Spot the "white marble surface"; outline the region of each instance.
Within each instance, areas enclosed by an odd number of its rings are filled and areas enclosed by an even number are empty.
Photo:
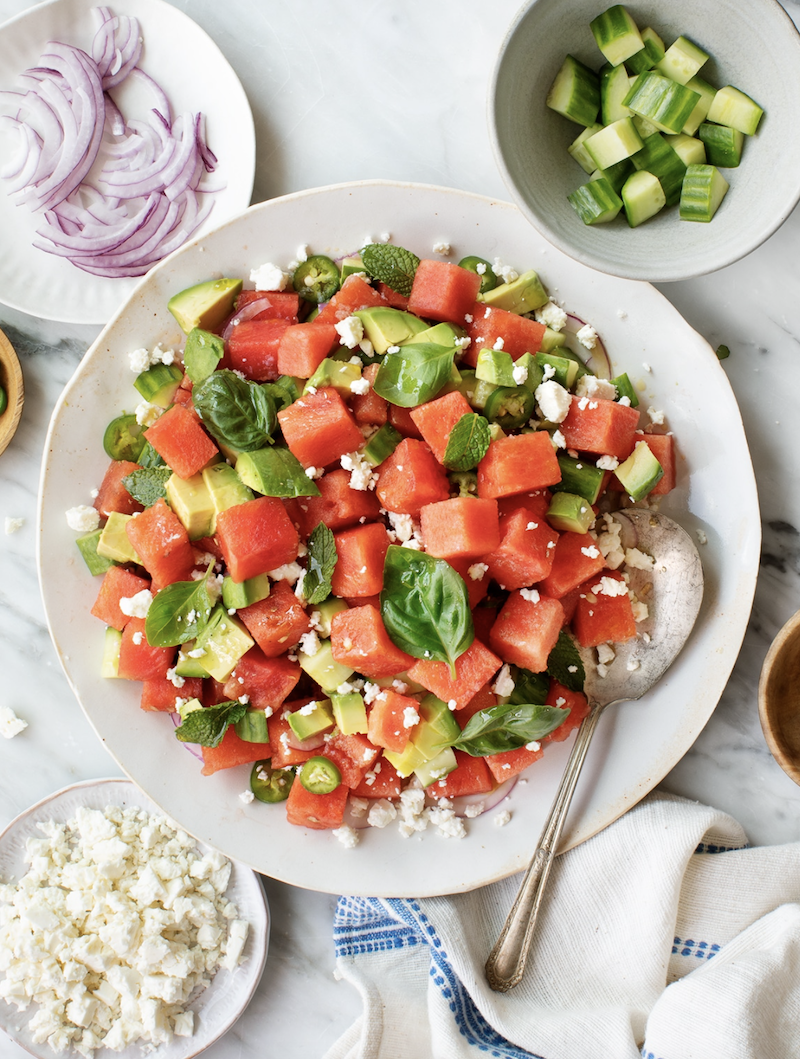
[[[485,98],[495,54],[517,7],[515,0],[408,0],[403,5],[367,0],[320,1],[181,0],[177,3],[212,35],[241,77],[255,114],[258,165],[254,201],[317,185],[374,177],[442,184],[507,199],[488,141]],[[694,747],[662,783],[665,789],[718,806],[740,820],[754,845],[781,843],[800,839],[800,790],[781,772],[766,749],[758,721],[756,695],[760,667],[771,638],[800,604],[800,420],[796,390],[800,337],[800,281],[796,272],[800,213],[797,209],[778,233],[745,260],[715,275],[661,289],[713,347],[724,341],[732,352],[725,366],[741,406],[758,482],[764,533],[763,563],[754,608],[738,663],[719,705]],[[34,801],[75,780],[120,774],[80,711],[58,666],[43,618],[35,566],[36,493],[44,438],[53,405],[98,329],[47,323],[0,306],[0,325],[19,349],[27,391],[20,431],[0,462],[0,700],[29,722],[26,731],[11,741],[0,740],[0,828]],[[359,1001],[349,986],[334,981],[331,920],[335,899],[265,880],[273,921],[270,957],[257,995],[233,1030],[205,1053],[211,1059],[238,1059],[249,1056],[319,1057],[359,1013]],[[0,0],[0,22],[32,5],[22,0]],[[24,526],[11,536],[1,533],[5,517],[24,518]],[[2,1059],[17,1059],[26,1053],[0,1037]],[[800,22],[800,8],[786,0],[787,11]]]

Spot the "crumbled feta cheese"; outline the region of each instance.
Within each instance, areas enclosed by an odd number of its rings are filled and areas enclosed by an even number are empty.
[[[599,663],[608,664],[614,661],[616,655],[612,646],[607,643],[602,643],[597,646],[597,654]]]
[[[604,595],[610,597],[624,596],[628,594],[628,588],[624,581],[608,576],[603,576],[600,581],[590,587],[590,591],[596,595]]]
[[[571,406],[571,395],[567,390],[553,379],[549,379],[536,387],[535,398],[543,417],[551,422],[560,423],[564,420]]]
[[[534,315],[537,322],[541,323],[555,331],[562,331],[567,322],[567,313],[553,301],[548,301],[545,305],[535,311]]]
[[[607,566],[611,569],[617,569],[624,561],[624,550],[620,542],[621,525],[613,519],[607,518],[604,523],[605,529],[596,536],[597,544],[603,556]]]
[[[651,365],[647,362],[642,362],[642,366],[644,370],[648,373],[651,373],[652,371]]]
[[[369,379],[362,377],[351,382],[349,388],[351,393],[358,395],[364,395],[368,393],[371,387]]]
[[[525,744],[525,748],[531,752],[535,753],[541,750],[541,744],[538,740],[533,740]]]
[[[492,267],[495,274],[503,283],[510,283],[519,278],[519,273],[510,266],[505,265],[499,257],[495,257],[493,263]]]
[[[501,827],[505,826],[510,822],[512,813],[508,809],[504,809],[493,817],[493,825],[496,827]]]
[[[164,410],[159,406],[144,400],[137,405],[135,409],[135,415],[137,424],[146,428],[152,425],[160,416]]]
[[[464,811],[464,816],[470,819],[480,816],[485,810],[485,803],[481,801],[481,802],[470,803],[465,806]]]
[[[511,675],[510,666],[505,663],[501,668],[498,674],[492,689],[496,694],[502,697],[509,697],[513,692],[515,687],[515,683]]]
[[[272,579],[278,581],[284,580],[292,584],[296,583],[305,572],[301,566],[295,562],[291,562],[268,572],[268,576]]]
[[[647,620],[649,616],[649,607],[643,602],[635,599],[632,603],[634,622],[639,623]]]
[[[627,311],[619,307],[616,311],[617,317],[622,320],[627,319],[628,315]]]
[[[576,334],[577,340],[586,348],[590,350],[595,347],[597,340],[597,333],[591,325],[587,324],[580,328]]]
[[[523,365],[515,364],[512,370],[512,376],[514,381],[517,386],[522,386],[527,380],[529,372],[527,367]]]
[[[596,465],[599,469],[613,471],[619,466],[619,461],[616,457],[609,455],[603,455],[596,461]]]
[[[560,449],[566,448],[566,440],[563,434],[560,430],[556,430],[551,436],[551,440],[555,448]]]
[[[25,525],[25,519],[21,517],[14,517],[6,516],[4,523],[5,535],[11,535],[19,531]]]
[[[391,801],[387,799],[379,799],[374,801],[368,812],[367,819],[370,826],[381,828],[385,827],[397,817],[397,811]]]
[[[131,597],[122,597],[119,601],[119,607],[122,613],[130,617],[142,618],[146,617],[153,598],[152,592],[148,589],[144,589]]]
[[[696,529],[695,533],[699,544],[704,545],[708,543],[708,538],[706,533],[701,529]]]
[[[307,656],[313,656],[319,652],[321,645],[319,637],[316,631],[312,629],[302,635],[299,642],[300,646],[300,651]]]
[[[581,553],[590,558],[598,558],[600,555],[600,551],[594,544],[580,548]]]
[[[175,357],[175,352],[171,349],[162,349],[158,343],[153,350],[149,351],[145,348],[140,348],[129,353],[129,361],[131,369],[138,374],[142,373],[154,365],[160,363],[168,365],[174,363]]]
[[[353,849],[358,845],[360,838],[359,833],[352,827],[348,825],[343,825],[332,831],[333,836],[347,849]]]
[[[253,790],[244,790],[239,794],[239,798],[243,803],[248,804],[254,801],[255,796]]]
[[[341,457],[340,464],[342,468],[350,472],[350,488],[359,491],[367,491],[375,488],[378,477],[373,468],[359,451],[346,454]]]
[[[471,565],[468,569],[468,575],[472,581],[477,581],[482,580],[489,568],[486,563],[479,562]]]
[[[497,351],[502,351],[504,347],[504,339],[498,336],[495,341],[492,348]]]
[[[630,659],[626,666],[627,671],[633,672],[640,668],[640,662],[636,659]]]
[[[285,289],[291,277],[277,265],[270,263],[266,263],[250,271],[250,281],[254,283],[256,291],[281,291]]]
[[[463,820],[456,815],[453,809],[442,804],[444,800],[442,799],[437,806],[433,807],[429,811],[429,820],[437,829],[440,834],[446,837],[460,839],[466,837],[467,832]]]
[[[352,315],[334,324],[335,329],[344,345],[349,349],[355,349],[364,338],[364,330],[362,322],[359,317]]]
[[[445,241],[437,241],[432,248],[433,252],[441,256],[446,257],[452,255],[452,249],[450,244]]]
[[[647,413],[650,418],[652,424],[657,425],[663,425],[665,420],[665,413],[661,410],[657,410],[651,406],[647,408]]]
[[[601,379],[593,375],[587,374],[579,379],[575,389],[576,395],[615,401],[617,394],[617,390],[615,385],[607,380]]]
[[[17,716],[11,708],[6,705],[0,705],[0,735],[7,739],[11,739],[22,731],[28,726],[27,722]]]
[[[406,729],[414,727],[420,723],[420,716],[418,710],[415,708],[410,706],[403,709],[403,727]]]
[[[70,528],[76,532],[85,533],[94,532],[99,526],[100,517],[98,512],[94,507],[90,507],[86,505],[78,505],[69,509],[65,513],[67,522]]]
[[[365,704],[369,705],[378,698],[383,693],[380,685],[367,681],[364,686],[363,691]]]
[[[183,687],[186,682],[184,677],[177,673],[176,667],[174,667],[167,670],[166,675],[167,678],[174,687],[179,688]]]
[[[523,599],[532,603],[537,603],[540,599],[540,595],[538,590],[534,588],[524,588],[520,590],[520,595]]]
[[[625,550],[625,565],[634,569],[651,570],[654,568],[654,561],[653,557],[643,552],[637,548],[630,548]]]
[[[601,678],[605,678],[608,674],[608,666],[603,663],[598,663],[595,668],[597,673]]]

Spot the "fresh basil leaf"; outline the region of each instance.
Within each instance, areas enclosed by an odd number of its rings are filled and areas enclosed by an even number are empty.
[[[313,480],[309,478],[299,461],[288,448],[281,446],[240,453],[235,464],[236,472],[243,484],[263,495],[285,498],[320,495],[320,490]]]
[[[146,508],[152,506],[157,500],[166,498],[165,482],[172,476],[172,470],[168,467],[159,467],[139,468],[122,478],[122,483],[133,499],[140,503]]]
[[[369,244],[361,249],[361,258],[365,269],[372,278],[384,283],[393,290],[406,297],[410,295],[415,273],[420,261],[416,255],[406,249],[389,244]]]
[[[491,439],[488,419],[474,412],[463,415],[450,432],[443,460],[444,466],[450,470],[461,472],[469,471],[476,467],[488,450]]]
[[[234,724],[242,718],[248,709],[247,703],[233,702],[226,702],[217,705],[194,710],[187,713],[180,726],[175,729],[175,735],[180,741],[193,743],[212,748],[220,744],[230,724]]]
[[[381,614],[388,633],[394,644],[415,658],[443,661],[449,665],[451,676],[455,678],[455,662],[474,641],[474,630],[466,583],[448,562],[412,549],[390,544],[387,552],[384,569],[384,586],[380,596]]]
[[[224,355],[224,341],[220,336],[199,328],[193,328],[188,334],[185,347],[183,360],[186,373],[194,384],[200,384],[216,370],[218,364]]]
[[[533,673],[527,669],[511,666],[511,676],[515,683],[515,688],[508,700],[514,704],[524,704],[528,703],[541,705],[545,704],[550,685],[550,676],[546,673]]]
[[[223,370],[214,372],[192,390],[193,405],[200,415],[204,425],[216,440],[239,451],[254,451],[272,443],[271,436],[277,424],[277,419],[274,400],[270,392],[257,383],[242,379],[232,371]]]
[[[585,670],[577,647],[573,639],[563,628],[556,643],[548,657],[547,668],[548,674],[571,691],[583,691],[585,679]]]
[[[338,557],[334,536],[331,530],[321,521],[310,534],[308,541],[307,571],[303,581],[303,595],[308,604],[317,604],[322,602],[331,594],[331,580]]]
[[[568,716],[570,710],[539,704],[514,704],[509,702],[482,710],[472,716],[453,746],[473,756],[479,757],[517,749],[533,741],[539,741],[559,726]]]
[[[402,407],[414,407],[434,398],[451,377],[454,360],[455,348],[428,343],[408,343],[395,352],[385,354],[373,384],[374,391],[390,403]]]
[[[196,638],[207,624],[212,607],[212,603],[206,583],[214,564],[209,563],[209,568],[204,577],[196,581],[180,581],[167,586],[158,592],[149,607],[145,621],[145,635],[149,645],[161,647],[176,646]]]
[[[278,412],[287,407],[299,398],[301,392],[297,385],[296,381],[291,376],[281,376],[273,382],[261,384],[261,388],[273,397]]]

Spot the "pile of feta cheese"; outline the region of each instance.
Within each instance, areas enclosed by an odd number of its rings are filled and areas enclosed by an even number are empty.
[[[42,837],[27,838],[25,859],[30,868],[19,881],[0,884],[0,998],[24,1011],[33,1000],[39,1006],[26,1026],[35,1043],[48,1043],[56,1052],[73,1048],[87,1058],[100,1046],[117,1051],[138,1040],[154,1046],[194,1033],[194,1016],[186,1003],[207,986],[220,966],[232,971],[242,959],[248,926],[225,896],[232,864],[220,854],[199,852],[193,839],[164,818],[134,807],[109,806],[104,810],[79,807],[67,823],[48,821],[36,824]]]

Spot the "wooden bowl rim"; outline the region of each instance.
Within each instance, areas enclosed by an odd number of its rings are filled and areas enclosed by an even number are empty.
[[[24,399],[24,386],[21,365],[14,349],[4,332],[0,329],[0,382],[6,389],[8,401],[7,407],[0,417],[0,454],[7,448],[17,429],[21,417]]]
[[[800,785],[800,744],[794,751],[786,745],[781,721],[787,710],[794,708],[800,717],[800,689],[795,699],[780,693],[791,651],[800,657],[800,611],[797,611],[784,625],[773,640],[762,666],[758,690],[758,705],[760,721],[767,745],[778,764],[794,782]]]

